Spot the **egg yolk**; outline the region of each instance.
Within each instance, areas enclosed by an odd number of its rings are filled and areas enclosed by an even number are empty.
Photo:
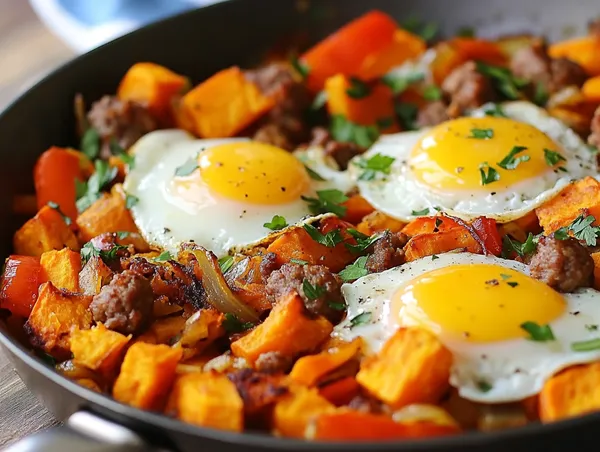
[[[546,161],[546,151],[560,152],[559,146],[550,138],[538,129],[528,124],[505,118],[496,117],[470,118],[465,117],[443,123],[429,131],[417,144],[410,155],[409,166],[415,177],[423,183],[435,189],[477,189],[491,192],[540,175],[562,165],[564,160],[554,164]],[[498,180],[489,179],[487,183],[483,182],[484,175],[488,177],[489,167],[498,172]],[[508,165],[502,165],[503,161],[510,156],[512,150],[514,154]]]
[[[229,199],[246,203],[270,205],[283,204],[296,200],[306,191],[309,185],[309,177],[303,164],[290,153],[277,147],[257,142],[235,142],[215,146],[199,153],[198,158],[198,170],[189,176],[177,179],[180,193],[192,193],[199,190],[193,190],[194,186],[205,184],[213,191]]]
[[[501,266],[484,264],[468,264],[445,267],[428,272],[411,281],[394,294],[391,308],[392,316],[399,316],[392,320],[401,322],[408,316],[439,334],[443,333],[453,337],[475,342],[490,342],[525,337],[529,335],[519,326],[528,321],[544,325],[559,317],[565,309],[566,304],[562,296],[545,284],[519,272]]]

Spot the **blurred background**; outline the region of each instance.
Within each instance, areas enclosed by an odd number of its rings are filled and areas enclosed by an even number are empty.
[[[0,111],[14,98],[49,71],[71,58],[149,22],[206,4],[215,3],[222,0],[27,0],[0,0],[0,60],[3,64],[0,73]]]

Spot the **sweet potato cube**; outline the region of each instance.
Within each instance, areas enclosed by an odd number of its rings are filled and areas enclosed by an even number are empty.
[[[369,236],[385,230],[390,230],[392,233],[399,232],[405,227],[406,223],[401,222],[388,216],[382,212],[376,211],[364,217],[357,227],[358,231]]]
[[[329,336],[333,328],[330,322],[323,317],[311,318],[307,316],[305,307],[298,293],[292,292],[287,297],[280,300],[275,306],[265,321],[249,333],[231,344],[231,349],[234,355],[245,358],[249,363],[254,363],[260,354],[270,352],[278,352],[285,356],[293,356],[313,350]]]
[[[452,361],[452,354],[439,341],[432,333],[420,328],[401,328],[386,343],[379,354],[363,362],[356,378],[360,385],[377,398],[387,404],[397,408],[414,403],[436,403],[449,386],[449,378]]]
[[[86,210],[78,216],[76,223],[80,230],[79,234],[82,241],[87,242],[93,238],[103,233],[110,232],[128,232],[137,233],[138,231],[130,212],[126,207],[125,194],[120,185],[115,185],[109,194],[104,194]]]
[[[113,397],[119,401],[142,409],[159,410],[163,407],[174,380],[176,367],[181,357],[181,348],[172,348],[166,345],[157,345],[138,342],[130,347],[126,354],[119,374],[113,388]]]
[[[273,413],[273,424],[274,432],[281,436],[295,438],[303,438],[307,427],[312,420],[321,414],[334,411],[336,407],[320,395],[316,389],[311,389],[303,387],[298,387],[295,391],[288,395],[276,404]]]
[[[54,250],[45,252],[40,259],[41,265],[45,274],[45,279],[52,282],[55,287],[73,292],[79,292],[79,274],[82,268],[81,257],[79,253],[66,248],[59,251]]]
[[[360,386],[356,381],[355,376],[347,376],[325,385],[319,388],[320,395],[333,404],[337,406],[348,405],[354,397],[358,395],[360,391]]]
[[[27,322],[25,328],[29,335],[32,344],[58,359],[63,359],[69,356],[70,350],[70,339],[74,329],[89,329],[92,324],[92,315],[88,308],[93,297],[62,291],[56,288],[50,281],[40,286],[38,298]]]
[[[59,212],[55,209],[48,206],[43,206],[35,216],[29,220],[15,233],[13,246],[16,254],[32,256],[40,256],[45,252],[53,250],[60,250],[66,247],[79,252],[80,247],[76,237]]]
[[[108,329],[101,322],[97,326],[86,330],[77,330],[72,333],[71,338],[71,350],[74,360],[93,370],[97,370],[105,374],[111,374],[120,362],[125,347],[131,338],[131,335],[127,336]]]
[[[167,317],[156,320],[151,324],[150,328],[141,335],[136,338],[135,342],[144,342],[154,344],[166,344],[170,343],[172,339],[180,334],[185,326],[186,319],[181,316],[175,316],[173,317]]]
[[[430,233],[425,233],[414,236],[410,239],[405,248],[406,261],[412,261],[424,257],[447,252],[463,248],[468,252],[473,253],[482,253],[481,245],[475,239],[467,229],[459,227],[448,230]]]
[[[177,378],[169,402],[169,406],[174,408],[175,414],[178,419],[196,425],[238,432],[243,431],[244,411],[243,402],[235,386],[226,375],[214,373],[205,373],[197,372],[183,375]]]
[[[296,361],[289,376],[295,381],[306,386],[313,386],[325,375],[346,363],[358,353],[362,340],[358,339],[347,343],[342,342],[318,354],[305,356]]]
[[[575,218],[581,214],[592,215],[596,218],[594,225],[598,225],[600,220],[600,182],[590,176],[568,185],[559,194],[535,210],[540,224],[543,228],[545,234],[548,235],[560,228],[569,225]]]
[[[149,62],[141,62],[133,65],[127,72],[121,81],[117,93],[118,99],[136,101],[145,104],[153,115],[156,118],[165,126],[170,125],[170,109],[173,98],[183,93],[184,89],[189,86],[189,80],[185,77],[178,74],[160,65]]]
[[[346,207],[346,212],[344,216],[343,215],[343,220],[349,222],[353,224],[357,224],[365,217],[375,211],[374,207],[363,197],[359,194],[355,194],[357,195],[350,196],[348,200],[341,204],[342,206]]]
[[[104,263],[100,257],[95,256],[90,258],[83,268],[79,273],[78,280],[80,291],[87,295],[95,295],[99,293],[101,288],[110,282],[113,276],[113,272]]]
[[[224,335],[225,331],[222,325],[223,315],[214,309],[201,309],[187,319],[181,332],[180,338],[174,346],[183,348],[183,360],[190,359],[200,354],[217,339]]]
[[[232,67],[217,73],[187,93],[182,100],[182,108],[186,111],[185,115],[194,125],[195,134],[205,138],[218,138],[234,136],[273,107],[274,103],[273,99],[262,94],[256,85],[246,79],[242,71],[237,67]]]
[[[596,362],[589,364],[571,367],[554,376],[546,382],[539,396],[539,414],[542,422],[552,422],[582,415],[596,411],[600,411],[600,376],[600,363]]]

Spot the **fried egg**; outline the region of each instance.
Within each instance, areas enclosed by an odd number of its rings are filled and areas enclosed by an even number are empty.
[[[334,334],[346,340],[362,337],[370,353],[376,353],[389,338],[401,327],[419,326],[432,332],[454,354],[450,382],[464,398],[479,402],[494,403],[517,401],[538,393],[546,380],[558,371],[571,365],[600,360],[600,348],[585,346],[585,342],[600,337],[600,292],[592,289],[581,289],[575,293],[560,294],[541,282],[530,277],[528,266],[515,261],[467,253],[447,253],[416,260],[381,273],[368,275],[352,283],[342,285],[342,292],[348,306],[348,317],[334,329]],[[540,326],[549,325],[555,339],[543,342],[531,340],[528,331],[521,326],[527,322]]]
[[[246,247],[254,243],[264,242],[265,237],[278,233],[264,226],[276,215],[282,216],[290,226],[313,220],[308,204],[302,197],[314,197],[317,190],[335,189],[339,186],[344,192],[348,185],[335,169],[321,167],[325,162],[317,150],[305,157],[306,164],[287,151],[276,147],[242,138],[212,139],[195,139],[182,130],[164,130],[150,133],[139,140],[131,151],[135,157],[135,166],[131,168],[124,183],[125,192],[140,199],[131,209],[134,220],[144,238],[153,246],[175,252],[181,243],[193,241],[221,256],[236,247]],[[320,170],[326,177],[315,179]],[[310,175],[306,165],[311,167]]]
[[[521,101],[502,104],[501,109],[506,117],[488,116],[484,113],[490,106],[472,112],[472,116],[448,121],[433,128],[384,136],[363,155],[354,160],[349,168],[362,196],[377,209],[401,221],[409,221],[420,215],[432,214],[440,210],[467,220],[480,216],[486,216],[501,222],[508,222],[523,216],[554,196],[572,180],[590,176],[597,177],[598,170],[595,156],[577,134],[560,121],[551,117],[542,109],[530,103]],[[360,164],[378,154],[394,158],[388,175],[383,174],[366,181]]]

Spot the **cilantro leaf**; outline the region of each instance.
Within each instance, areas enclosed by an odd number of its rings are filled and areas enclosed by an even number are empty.
[[[518,256],[523,257],[527,255],[531,254],[536,250],[537,246],[537,237],[530,233],[529,233],[527,238],[525,242],[521,244],[521,243],[507,235],[503,237],[503,247],[502,256],[505,258],[509,258],[514,251]]]
[[[52,201],[48,201],[47,206],[57,211],[60,215],[64,221],[67,226],[71,225],[73,223],[72,222],[71,218],[64,214],[61,209],[58,203]]]
[[[169,251],[163,251],[161,254],[153,258],[153,260],[154,262],[163,263],[173,259],[173,257]]]
[[[328,302],[328,306],[333,309],[339,311],[344,311],[347,307],[348,306],[344,303],[340,302]]]
[[[392,73],[388,73],[381,78],[381,81],[391,89],[394,95],[400,94],[406,90],[409,86],[424,80],[425,76],[423,73],[414,73],[406,75],[399,75]]]
[[[495,103],[491,103],[484,107],[484,113],[486,116],[499,117],[507,117],[507,116],[500,105]]]
[[[413,210],[411,211],[411,215],[414,216],[425,216],[429,214],[430,210],[429,208],[425,208],[422,210],[417,210],[419,211]]]
[[[305,79],[309,76],[310,72],[310,68],[306,63],[302,61],[295,55],[294,55],[290,58],[290,62],[295,71],[304,79]]]
[[[422,94],[424,99],[430,101],[437,101],[441,99],[442,99],[442,91],[438,86],[434,85],[429,85],[431,86],[428,86],[424,89]]]
[[[379,137],[380,133],[378,128],[376,125],[366,126],[354,123],[350,121],[343,116],[343,115],[332,115],[330,126],[330,133],[335,140],[341,142],[352,142],[364,148],[370,147]]]
[[[288,226],[288,224],[283,216],[278,215],[274,215],[271,221],[263,224],[264,227],[274,231],[280,230]]]
[[[571,344],[571,350],[579,352],[591,351],[600,349],[600,338],[591,339],[591,340],[575,342]]]
[[[383,236],[383,233],[375,234],[371,236],[366,235],[356,230],[348,227],[347,232],[356,240],[357,244],[353,245],[345,242],[345,247],[355,254],[359,254],[365,251]]]
[[[322,287],[318,285],[312,285],[305,277],[302,284],[302,289],[306,297],[310,300],[315,300],[319,298],[325,294],[326,290]]]
[[[585,327],[588,331],[597,331],[599,329],[599,325],[595,324],[586,324]]]
[[[327,190],[320,190],[316,192],[317,198],[302,196],[302,199],[308,203],[309,210],[315,215],[327,213],[331,212],[342,218],[345,215],[347,208],[340,204],[348,200],[348,198],[342,191],[335,189],[329,189]]]
[[[218,263],[220,267],[222,273],[224,274],[233,266],[234,260],[233,256],[226,255],[218,259]]]
[[[192,174],[197,168],[198,170],[198,165],[197,156],[191,157],[186,160],[183,165],[176,168],[175,172],[175,176],[182,177],[188,176]]]
[[[86,130],[81,139],[80,147],[82,153],[86,155],[90,160],[96,159],[100,152],[100,134],[93,128],[91,127]]]
[[[339,229],[335,229],[325,234],[323,234],[316,228],[310,224],[304,224],[303,227],[307,232],[312,239],[317,242],[327,247],[333,247],[342,242],[343,242],[343,238],[340,233]]]
[[[362,158],[355,161],[354,164],[364,170],[359,177],[359,180],[369,181],[374,179],[379,172],[385,175],[389,175],[391,171],[391,166],[396,158],[378,153],[368,159]]]
[[[363,325],[369,323],[372,317],[372,313],[370,312],[364,312],[362,313],[357,315],[351,319],[350,320],[350,326],[351,328],[357,326]]]
[[[376,122],[377,126],[380,130],[384,130],[389,128],[390,127],[394,124],[394,119],[391,117],[382,117],[384,118],[377,119]]]
[[[371,93],[371,87],[360,79],[356,77],[350,77],[349,82],[350,80],[350,86],[346,90],[346,94],[350,97],[354,99],[360,99],[369,96]]]
[[[468,138],[479,139],[489,139],[493,138],[494,134],[494,133],[493,129],[484,129],[474,128],[470,130],[471,134]]]
[[[515,158],[517,154],[518,154],[528,149],[523,146],[514,146],[510,152],[499,162],[497,162],[497,165],[504,169],[509,170],[514,170],[520,163],[530,161],[530,156],[526,155]]]
[[[361,256],[353,263],[347,266],[341,271],[339,272],[338,276],[345,282],[353,281],[367,275],[369,272],[366,268],[366,264],[369,256]]]
[[[116,167],[110,167],[106,161],[100,160],[95,160],[95,171],[86,183],[75,180],[77,194],[79,195],[76,203],[78,210],[80,213],[84,211],[88,208],[97,200],[101,197],[101,191],[114,180],[118,171]]]
[[[321,90],[315,97],[311,105],[311,109],[317,111],[315,110],[320,110],[327,102],[328,98],[327,93],[325,90]]]
[[[125,203],[127,209],[130,209],[139,203],[139,198],[133,195],[127,194],[126,195]]]
[[[222,324],[227,333],[239,333],[251,329],[255,325],[251,322],[241,322],[235,315],[227,312],[224,316]]]
[[[554,341],[555,337],[551,328],[549,325],[540,325],[535,322],[528,321],[521,324],[520,327],[527,332],[531,336],[527,339],[538,342],[543,342]]]
[[[559,153],[555,151],[544,149],[544,157],[546,162],[548,166],[553,166],[560,162],[561,161],[566,161],[566,159]]]
[[[500,176],[496,169],[492,167],[486,162],[479,165],[479,169],[481,178],[481,185],[486,185],[494,182],[499,180]]]
[[[592,226],[596,219],[593,215],[584,216],[582,213],[569,225],[559,229],[554,233],[554,237],[560,240],[565,240],[569,238],[569,231],[573,232],[574,237],[579,240],[585,241],[587,246],[596,246],[597,239],[600,235],[600,227],[596,226]]]
[[[312,180],[320,181],[324,181],[327,179],[325,179],[318,173],[306,165],[304,165],[307,172],[309,176]]]
[[[82,260],[83,264],[87,263],[87,261],[93,257],[98,257],[107,262],[114,260],[117,256],[117,252],[124,249],[127,249],[127,246],[119,245],[114,245],[111,249],[107,250],[101,250],[95,247],[92,242],[88,242],[81,248],[80,253]]]

